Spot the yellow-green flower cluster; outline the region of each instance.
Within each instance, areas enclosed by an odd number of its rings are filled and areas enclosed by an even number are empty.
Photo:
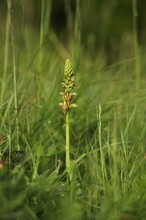
[[[75,78],[71,63],[69,59],[67,59],[65,63],[64,76],[64,80],[61,84],[64,91],[59,94],[62,96],[62,103],[59,103],[60,107],[61,106],[64,113],[65,114],[71,109],[69,108],[73,108],[78,106],[74,103],[72,103],[72,99],[74,95],[75,97],[77,94],[71,91],[75,88]]]

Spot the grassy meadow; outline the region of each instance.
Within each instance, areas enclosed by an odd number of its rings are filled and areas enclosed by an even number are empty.
[[[76,0],[74,11],[74,16],[71,16],[69,1],[65,1],[66,14],[67,20],[65,28],[60,33],[54,30],[50,20],[51,12],[51,1],[42,0],[38,16],[40,20],[39,24],[35,26],[28,16],[28,3],[21,3],[8,0],[1,17],[0,40],[1,44],[0,57],[0,220],[7,220],[40,220],[146,220],[146,214],[146,93],[146,77],[145,73],[146,65],[145,45],[139,42],[137,29],[136,0],[130,3],[132,13],[128,21],[131,25],[128,31],[123,33],[119,41],[111,37],[115,28],[114,24],[109,35],[110,23],[113,19],[113,14],[117,2],[112,0],[110,5],[100,3],[99,23],[106,24],[101,27],[93,29],[91,4],[88,0],[86,5]],[[72,99],[79,107],[70,110],[69,129],[70,135],[69,140],[70,144],[70,173],[66,164],[66,124],[65,115],[59,105],[62,100],[61,96],[64,73],[65,59],[70,59],[74,70],[76,86],[73,91],[78,94]],[[91,23],[91,33],[88,33],[88,28]],[[94,3],[92,9],[96,10]]]

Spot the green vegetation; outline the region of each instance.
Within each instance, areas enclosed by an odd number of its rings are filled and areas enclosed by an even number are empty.
[[[22,5],[18,1],[8,0],[3,3],[5,11],[1,15],[2,26],[0,32],[1,49],[0,54],[0,166],[0,220],[24,220],[28,219],[37,220],[106,220],[146,220],[146,214],[146,175],[145,171],[146,161],[146,101],[145,70],[146,66],[145,47],[139,39],[141,32],[137,31],[137,1],[134,0],[127,5],[131,7],[131,14],[128,21],[131,25],[128,31],[124,31],[120,39],[115,37],[115,42],[111,37],[114,32],[115,26],[108,32],[111,23],[119,7],[114,0],[109,3],[98,1],[84,1],[88,4],[76,0],[74,15],[71,11],[70,1],[65,1],[66,25],[58,34],[51,25],[51,12],[53,1],[42,0],[39,15],[39,28],[34,28],[25,21],[30,17],[25,17],[31,9],[32,4],[28,7],[27,2]],[[105,26],[101,29],[96,26],[99,14],[99,21],[104,21]],[[92,20],[92,12],[95,16],[96,7],[100,13]],[[62,97],[61,109],[58,105]],[[72,90],[74,86],[78,96]],[[88,32],[90,24],[92,32]],[[38,10],[37,3],[41,1],[36,2],[36,11]],[[107,45],[107,35],[110,40]],[[72,110],[77,104],[78,108]],[[119,25],[116,32],[119,33]],[[122,20],[118,17],[118,22]]]

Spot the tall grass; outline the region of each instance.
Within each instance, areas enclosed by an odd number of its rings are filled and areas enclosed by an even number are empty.
[[[0,142],[1,155],[0,159],[4,166],[0,170],[0,209],[1,219],[65,219],[69,220],[94,219],[98,220],[140,219],[146,219],[145,203],[146,199],[145,188],[146,184],[145,165],[146,160],[145,135],[146,130],[145,111],[145,77],[142,72],[145,66],[145,57],[139,56],[139,43],[133,44],[133,36],[129,35],[121,44],[119,50],[119,60],[106,66],[106,54],[101,56],[97,54],[93,61],[82,43],[81,12],[80,1],[77,0],[72,35],[68,37],[68,43],[64,46],[57,35],[52,31],[46,32],[46,18],[50,17],[51,1],[42,1],[41,22],[39,33],[35,31],[35,37],[29,27],[24,27],[23,39],[24,45],[20,48],[10,27],[12,21],[10,15],[10,1],[8,1],[6,29],[5,36],[5,44],[0,53],[0,71],[1,93],[0,118],[1,122],[0,131],[2,135]],[[69,116],[70,136],[69,141],[72,173],[71,184],[67,181],[65,157],[65,146],[66,141],[65,130],[65,118],[58,105],[65,59],[69,57],[73,62],[76,78],[76,90],[78,95],[75,99],[79,106],[76,111],[71,111]],[[16,53],[21,50],[18,64]],[[139,66],[135,76],[135,65]],[[37,76],[39,87],[35,84]],[[136,17],[132,18],[136,26]],[[17,28],[17,12],[15,18]],[[136,7],[134,0],[132,7]],[[129,44],[129,50],[125,49]],[[130,38],[132,43],[128,43]],[[135,60],[138,55],[139,59]],[[135,39],[137,34],[135,31]]]
[[[139,70],[140,66],[139,64],[140,62],[140,56],[138,44],[138,40],[137,25],[137,20],[138,16],[137,5],[137,1],[135,0],[133,0],[133,27],[134,43],[135,56],[136,60],[135,64],[136,74],[136,88],[139,89],[140,73],[140,68]]]

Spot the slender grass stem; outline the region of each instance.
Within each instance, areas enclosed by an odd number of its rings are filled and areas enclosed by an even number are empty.
[[[11,130],[9,127],[9,133],[7,135],[8,142],[9,154],[8,163],[9,161],[8,165],[9,163],[9,172],[11,168],[11,163],[12,151],[11,138]]]
[[[9,48],[9,44],[10,28],[10,21],[11,23],[10,14],[11,6],[10,1],[7,1],[7,10],[8,8],[7,14],[6,29],[6,38],[5,42],[4,57],[4,63],[3,78],[2,83],[1,98],[1,104],[3,101],[4,91],[5,89],[5,85],[7,73],[8,63]]]
[[[135,61],[136,77],[136,89],[139,89],[140,79],[140,74],[139,55],[138,43],[137,34],[137,20],[138,16],[137,7],[137,0],[133,0],[133,6],[132,4],[133,9],[132,7],[133,11],[133,30],[134,42],[134,46],[136,61]]]
[[[116,106],[115,110],[114,115],[113,133],[113,141],[112,139],[113,143],[112,153],[113,157],[113,180],[114,194],[115,199],[118,195],[118,164],[117,157],[118,159],[117,143],[117,137],[118,121],[118,117],[117,119],[118,115],[117,117],[118,108]]]
[[[75,66],[74,67],[75,71],[77,71],[79,66],[80,50],[81,33],[81,22],[80,7],[80,0],[76,0],[76,11],[75,16],[74,31],[74,47],[73,54]]]
[[[40,66],[41,68],[42,60],[42,49],[44,34],[44,11],[45,7],[44,0],[42,0],[41,13],[41,18],[40,33]]]
[[[17,91],[17,83],[16,68],[16,64],[15,49],[14,33],[14,18],[12,14],[11,19],[11,34],[12,50],[12,55],[13,71],[13,77],[14,93],[14,102],[15,112],[15,116],[16,132],[16,143],[18,151],[19,149],[19,133],[18,118],[18,106]],[[11,4],[11,7],[14,7],[14,5],[12,5],[12,3],[14,3],[13,1]],[[11,10],[14,14],[13,9],[13,8]]]
[[[37,91],[36,92],[37,98],[37,102],[38,108],[37,115],[39,115],[40,111],[40,101],[41,87],[40,78],[42,65],[43,55],[43,49],[42,51],[44,36],[44,17],[45,5],[44,0],[42,0],[41,9],[41,15],[40,28],[40,32],[39,47],[39,71],[36,78],[36,87]]]
[[[72,29],[73,25],[73,17],[71,7],[71,2],[67,0],[64,0],[65,6],[65,10],[67,18],[67,27],[69,35],[72,36],[73,32],[72,34],[73,27]]]
[[[98,115],[98,128],[99,142],[100,154],[101,164],[102,176],[103,182],[105,180],[106,176],[106,169],[105,165],[104,154],[102,144],[102,134],[101,127],[102,129],[101,118],[101,104],[99,104],[99,107],[98,112],[99,110]]]

